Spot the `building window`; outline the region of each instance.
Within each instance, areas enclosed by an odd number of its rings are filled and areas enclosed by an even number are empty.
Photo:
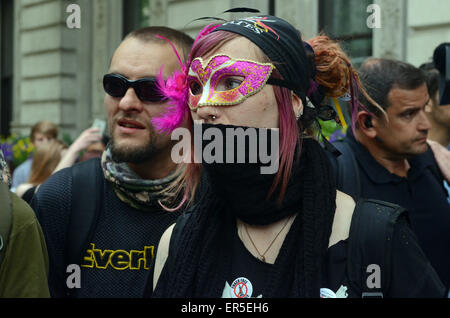
[[[127,0],[123,2],[123,34],[124,36],[130,32],[136,29],[150,25],[149,24],[149,20],[150,0]]]
[[[320,0],[319,5],[319,29],[324,32],[332,38],[339,41],[343,41],[342,46],[355,64],[359,64],[368,57],[372,56],[372,29],[367,27],[367,18],[369,15],[367,8],[374,0]]]
[[[10,132],[10,122],[12,118],[13,90],[13,27],[14,5],[13,0],[7,0],[3,1],[0,1],[0,36],[1,40],[0,47],[0,135],[8,136]]]

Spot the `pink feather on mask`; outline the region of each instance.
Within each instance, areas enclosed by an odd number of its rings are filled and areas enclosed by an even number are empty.
[[[162,95],[168,100],[169,105],[161,116],[152,118],[152,123],[156,130],[163,133],[169,133],[178,127],[181,126],[189,109],[187,105],[188,99],[187,72],[187,67],[182,61],[177,50],[171,41],[164,37],[157,35],[157,37],[167,41],[172,47],[178,59],[178,61],[181,67],[181,71],[176,71],[164,82],[163,71],[164,66],[161,67],[160,74],[156,77],[157,81],[157,87],[161,95]]]
[[[222,24],[218,24],[214,25],[212,22],[211,24],[209,24],[201,30],[194,41],[193,46],[195,46],[198,41],[199,40],[203,37],[210,33],[215,29],[221,25]]]
[[[161,116],[152,118],[152,124],[158,131],[168,133],[172,132],[176,128],[181,126],[189,109],[187,105],[188,101],[188,88],[186,82],[186,75],[185,71],[175,71],[165,82],[163,76],[163,68],[162,66],[160,73],[157,77],[157,87],[161,94],[166,97],[169,102],[169,106],[167,106],[166,111]]]
[[[156,130],[162,133],[171,133],[173,130],[182,125],[186,115],[188,115],[189,110],[188,103],[188,97],[189,89],[187,83],[187,79],[188,69],[186,65],[189,65],[190,59],[185,65],[182,61],[175,46],[171,41],[164,37],[156,34],[157,37],[166,41],[170,44],[178,59],[178,61],[181,67],[181,71],[176,71],[164,82],[163,71],[163,65],[160,70],[160,74],[156,77],[157,81],[157,87],[161,95],[163,95],[168,101],[169,105],[161,116],[152,118],[152,123]],[[219,25],[209,24],[199,33],[195,40],[193,46],[201,38],[216,29]]]

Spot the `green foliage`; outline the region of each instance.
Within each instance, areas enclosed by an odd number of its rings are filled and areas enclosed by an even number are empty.
[[[319,120],[319,124],[321,128],[322,133],[326,139],[330,141],[331,142],[342,139],[345,135],[345,129],[333,120],[325,121],[323,121]],[[318,140],[322,141],[322,137],[320,135]]]
[[[29,137],[24,137],[13,134],[7,137],[0,137],[1,149],[4,155],[5,159],[9,162],[15,167],[16,167],[29,158],[34,151],[34,147]]]
[[[323,135],[328,138],[337,130],[342,128],[339,124],[335,123],[337,122],[333,120],[325,121],[323,121],[319,119],[319,122]]]
[[[25,161],[31,156],[35,149],[31,142],[30,137],[26,137],[20,136],[16,134],[12,134],[7,137],[0,136],[0,150],[2,151],[6,161],[10,163],[14,167],[16,167]],[[64,133],[62,139],[69,147],[73,141],[69,133]]]
[[[73,142],[73,140],[70,134],[66,132],[64,134],[63,132],[62,141],[68,146],[70,146]]]

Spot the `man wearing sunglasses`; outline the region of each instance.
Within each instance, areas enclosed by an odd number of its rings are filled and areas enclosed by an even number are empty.
[[[181,32],[164,27],[147,27],[132,32],[126,36],[113,55],[109,69],[103,79],[105,94],[104,106],[106,110],[110,141],[101,159],[92,159],[56,173],[40,188],[32,203],[43,229],[48,247],[50,263],[49,284],[52,297],[77,297],[81,298],[100,297],[136,298],[147,296],[145,287],[154,271],[151,265],[161,235],[170,224],[174,223],[180,212],[166,212],[159,204],[161,190],[177,177],[175,164],[171,159],[172,142],[169,135],[157,133],[151,123],[152,118],[164,112],[168,104],[157,92],[154,79],[162,71],[164,78],[180,68],[176,55],[168,42],[157,37],[158,35],[170,40],[185,59],[193,42],[192,38]]]

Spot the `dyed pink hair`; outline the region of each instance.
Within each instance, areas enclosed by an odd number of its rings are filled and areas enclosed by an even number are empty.
[[[291,171],[295,157],[295,149],[298,144],[297,158],[299,157],[301,149],[301,141],[299,135],[299,128],[292,108],[291,93],[289,89],[276,86],[273,86],[275,97],[278,105],[279,115],[280,146],[279,153],[279,169],[275,177],[274,182],[266,198],[270,198],[278,186],[281,184],[280,196],[278,198],[280,205],[284,196],[291,173]],[[208,34],[195,41],[190,54],[190,62],[194,59],[205,55],[214,49],[219,48],[225,43],[239,36],[236,34],[224,31],[217,31]],[[195,195],[195,192],[200,179],[201,171],[201,165],[194,163],[187,163],[182,178],[183,178],[184,192],[183,200],[180,206],[187,201],[191,203]],[[193,140],[191,140],[191,162],[194,162],[193,157],[194,153],[193,144]],[[281,75],[275,69],[271,76],[281,78]],[[270,62],[268,58],[261,52],[264,62]],[[192,123],[192,118],[189,112],[188,120],[190,124]],[[193,136],[192,125],[188,125],[191,132],[191,136]]]
[[[307,94],[313,93],[319,84],[325,88],[325,95],[331,97],[337,97],[350,90],[351,98],[352,121],[354,124],[359,109],[366,109],[357,100],[356,96],[359,89],[365,95],[368,100],[378,107],[384,112],[381,107],[368,96],[360,82],[358,76],[346,54],[342,50],[339,44],[324,35],[319,35],[307,41],[314,51],[314,62],[317,68],[317,74]],[[279,111],[279,130],[280,134],[279,169],[275,177],[274,182],[267,196],[268,199],[281,184],[278,202],[282,203],[291,174],[294,161],[300,157],[301,149],[301,139],[299,135],[304,129],[301,122],[297,123],[292,106],[291,93],[289,89],[273,85],[273,88]],[[189,56],[189,62],[184,70],[189,69],[190,62],[197,57],[201,57],[219,48],[225,43],[239,36],[234,33],[223,31],[211,32],[219,25],[209,25],[198,34]],[[188,163],[176,183],[168,191],[174,190],[177,194],[184,190],[183,200],[177,208],[181,207],[185,202],[192,203],[201,173],[201,164]],[[192,119],[186,101],[176,100],[178,114],[186,113],[189,128],[192,136]],[[271,62],[263,52],[259,50],[263,62]],[[272,73],[273,77],[283,79],[276,69]],[[194,162],[193,158],[194,152],[192,139],[191,141],[191,151],[192,157],[190,162]],[[173,122],[166,126],[176,127]],[[178,122],[181,116],[174,116]],[[188,93],[187,88],[184,92]]]

